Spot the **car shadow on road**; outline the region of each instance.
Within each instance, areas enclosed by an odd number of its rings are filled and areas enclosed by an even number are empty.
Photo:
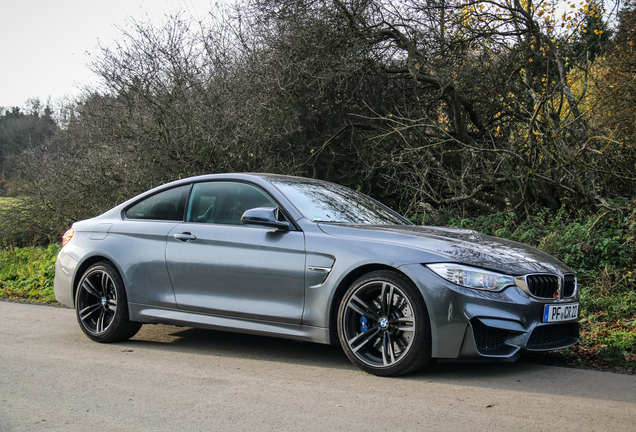
[[[325,345],[257,335],[163,325],[145,325],[134,339],[118,344],[132,349],[177,350],[194,354],[290,364],[331,369],[347,372],[366,378],[371,376],[355,368],[338,345]],[[432,383],[504,390],[519,390],[536,393],[566,396],[587,396],[592,398],[631,402],[633,398],[627,390],[622,392],[606,382],[620,382],[621,375],[537,364],[524,361],[523,356],[520,361],[509,363],[434,362],[428,367],[416,373],[391,379],[411,382]],[[598,386],[590,386],[587,380],[582,379],[583,374],[598,374],[595,381],[605,384]],[[636,382],[629,377],[630,384]]]
[[[194,354],[276,362],[353,371],[358,374],[358,369],[350,363],[339,345],[325,345],[264,336],[166,325],[144,325],[139,333],[132,340],[122,343],[132,348],[137,347],[148,349],[177,349]],[[457,363],[434,362],[428,367],[417,373],[397,378],[403,380],[484,386],[484,378],[487,377],[488,387],[516,390],[523,386],[529,391],[548,392],[566,395],[577,394],[588,390],[577,386],[576,379],[581,373],[592,372],[553,366],[546,366],[528,362],[523,357],[520,361],[512,363]],[[567,385],[555,386],[551,389],[546,389],[547,385],[563,379],[566,376],[571,378]],[[536,377],[546,377],[536,389],[529,382],[536,382]]]
[[[172,349],[176,347],[180,350],[203,355],[229,357],[256,360],[261,360],[304,365],[345,369],[355,369],[338,345],[326,345],[264,336],[194,328],[188,328],[165,325],[144,325],[138,334],[132,339],[121,344],[153,349]]]

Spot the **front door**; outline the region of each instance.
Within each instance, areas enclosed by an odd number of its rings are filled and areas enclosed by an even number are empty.
[[[240,217],[245,210],[257,207],[273,207],[278,206],[264,191],[253,185],[239,182],[218,181],[194,184],[189,202],[186,222],[176,226],[168,237],[166,253],[167,266],[174,290],[177,305],[181,309],[226,316],[290,323],[301,323],[304,301],[305,244],[303,231],[278,231],[268,228],[240,224]]]

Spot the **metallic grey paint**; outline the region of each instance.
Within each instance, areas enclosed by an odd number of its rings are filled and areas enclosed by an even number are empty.
[[[515,276],[537,273],[562,276],[573,272],[556,259],[534,248],[467,230],[414,226],[404,219],[404,225],[374,225],[315,222],[304,216],[276,186],[276,181],[297,181],[292,177],[257,174],[222,174],[183,179],[148,191],[95,218],[74,223],[74,238],[60,251],[56,265],[55,290],[57,301],[72,307],[79,278],[92,263],[105,260],[112,262],[121,274],[128,297],[130,320],[146,323],[165,323],[278,336],[321,343],[338,343],[334,328],[339,303],[344,292],[358,276],[373,270],[389,269],[407,276],[421,292],[430,315],[432,338],[432,357],[447,359],[473,359],[514,360],[523,349],[543,350],[564,348],[577,342],[577,333],[555,342],[527,346],[533,330],[553,324],[543,324],[542,318],[545,305],[578,302],[578,291],[572,298],[534,299],[518,286],[510,286],[499,292],[484,291],[455,285],[432,272],[424,263],[460,263]],[[289,230],[259,225],[215,225],[177,221],[138,220],[126,219],[124,211],[133,204],[162,190],[192,183],[218,180],[247,182],[270,194],[289,223]],[[480,347],[475,334],[485,332],[502,339],[496,348]],[[324,183],[302,178],[306,182]]]

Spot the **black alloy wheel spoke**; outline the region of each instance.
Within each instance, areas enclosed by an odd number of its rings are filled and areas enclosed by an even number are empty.
[[[392,305],[394,293],[394,285],[387,283],[383,283],[381,294],[381,300],[382,312],[384,316],[388,316],[391,312]]]
[[[376,321],[378,321],[380,318],[372,309],[371,305],[361,299],[357,296],[353,295],[350,300],[347,306],[359,314],[364,316],[369,319]]]
[[[415,329],[415,324],[413,319],[409,317],[400,317],[390,321],[391,328],[395,330],[399,330],[403,332],[413,332]]]
[[[90,278],[86,278],[83,282],[82,284],[82,288],[91,295],[97,298],[101,298],[102,294],[98,292],[98,291],[93,285],[89,279]]]
[[[372,340],[374,340],[380,331],[381,330],[377,327],[372,328],[374,329],[370,329],[365,332],[359,334],[354,337],[347,342],[351,348],[353,352],[357,352],[366,345]],[[363,340],[356,346],[355,344],[360,341],[361,338]]]
[[[84,308],[79,312],[80,320],[85,321],[96,312],[100,310],[101,308],[101,304],[99,303],[95,303]]]
[[[107,306],[110,311],[112,311],[112,313],[115,313],[117,308],[117,301],[115,298],[111,298],[107,300]]]
[[[394,363],[396,361],[392,338],[389,332],[384,332],[382,340],[382,353],[383,365],[387,366]]]
[[[106,314],[105,310],[101,309],[100,312],[99,316],[96,323],[96,331],[98,332],[102,332],[105,328],[106,327],[104,322]]]
[[[103,297],[104,297],[108,298],[110,293],[115,291],[114,290],[114,283],[112,280],[111,276],[105,272],[102,275],[102,283]]]

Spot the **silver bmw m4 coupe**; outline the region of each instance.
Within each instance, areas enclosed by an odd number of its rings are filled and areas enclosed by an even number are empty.
[[[433,359],[515,361],[523,351],[545,351],[566,348],[577,343],[579,298],[575,273],[558,260],[534,248],[467,230],[417,226],[368,196],[335,184],[311,179],[267,174],[212,174],[180,180],[152,189],[94,218],[74,223],[66,234],[56,263],[55,294],[59,302],[74,308],[81,330],[96,342],[118,342],[133,337],[144,323],[160,323],[266,335],[327,344],[340,344],[350,360],[362,370],[381,376],[395,376],[419,370]]]

